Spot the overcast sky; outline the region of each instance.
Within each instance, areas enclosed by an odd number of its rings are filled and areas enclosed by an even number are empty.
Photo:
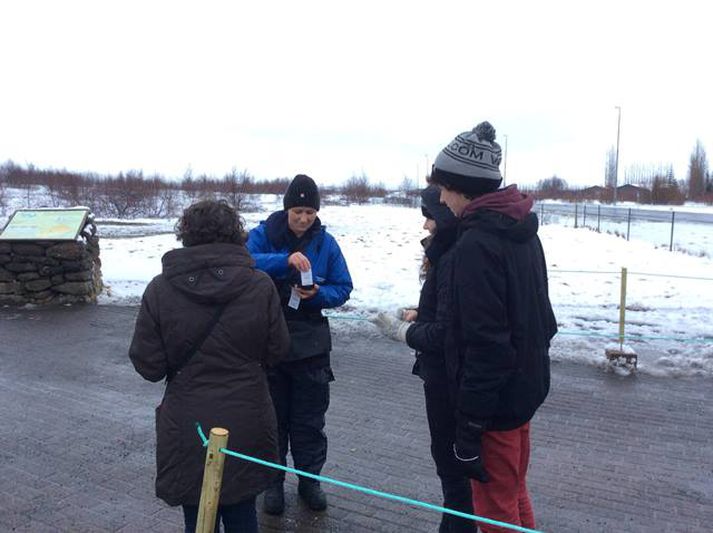
[[[406,177],[423,179],[428,164],[455,135],[489,119],[503,147],[507,136],[507,182],[532,183],[555,174],[575,185],[603,183],[606,150],[616,143],[617,109],[621,105],[620,180],[630,165],[674,165],[677,179],[685,178],[689,157],[697,138],[713,153],[712,10],[710,2],[604,1],[591,2],[437,1],[279,2],[41,1],[25,0],[0,4],[0,161],[105,173],[133,169],[181,177],[185,171],[221,175],[234,167],[264,179],[306,172],[322,183],[337,183],[361,173],[395,187]]]

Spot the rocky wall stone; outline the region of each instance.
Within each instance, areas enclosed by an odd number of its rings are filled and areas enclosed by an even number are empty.
[[[48,279],[36,279],[38,280],[29,281],[23,284],[26,291],[35,292],[44,291],[52,287],[52,282]]]
[[[94,302],[103,288],[102,282],[99,239],[93,231],[83,231],[81,240],[67,242],[47,241],[14,241],[0,242],[0,305],[11,305],[36,304]]]
[[[12,247],[12,252],[17,255],[22,256],[38,256],[43,257],[46,255],[45,248],[39,245],[33,244],[14,244]]]
[[[19,283],[13,281],[11,282],[0,282],[0,295],[11,295],[17,293],[20,287]]]
[[[60,292],[64,294],[68,294],[78,296],[85,296],[90,294],[92,290],[93,286],[90,282],[66,282],[59,285],[53,286],[53,290]]]
[[[84,254],[85,246],[79,246],[77,242],[69,242],[54,245],[46,249],[46,255],[53,258],[60,259],[77,260],[81,259]]]
[[[17,274],[16,279],[19,281],[28,281],[35,280],[40,278],[40,274],[35,272],[27,272],[29,273],[25,273]]]

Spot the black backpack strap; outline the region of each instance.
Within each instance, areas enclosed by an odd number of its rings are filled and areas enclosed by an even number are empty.
[[[217,307],[211,319],[202,333],[185,353],[180,364],[176,368],[172,369],[169,368],[166,379],[167,383],[171,381],[188,363],[198,351],[201,347],[219,321],[222,314],[230,302],[225,302]]]

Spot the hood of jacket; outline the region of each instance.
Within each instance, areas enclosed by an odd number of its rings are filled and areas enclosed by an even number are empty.
[[[508,216],[516,220],[523,220],[530,212],[534,204],[534,200],[532,196],[519,192],[516,185],[511,185],[502,189],[476,197],[465,208],[461,216],[465,218],[474,213],[480,210],[489,210],[498,212]]]
[[[525,242],[537,234],[539,224],[536,214],[531,211],[534,201],[532,196],[518,192],[516,184],[503,189],[477,197],[466,206],[462,214],[461,231],[477,227],[491,233],[495,233],[514,242]]]
[[[458,234],[456,226],[452,226],[442,229],[437,228],[437,229],[435,234],[425,238],[420,242],[425,249],[425,253],[432,265],[433,264],[437,264],[440,259],[451,247],[457,239]]]
[[[245,246],[226,243],[210,243],[171,250],[162,257],[163,275],[167,282],[180,291],[186,294],[192,299],[202,303],[220,303],[228,301],[237,296],[251,277],[255,263]]]
[[[534,237],[537,233],[539,225],[538,219],[535,213],[531,212],[526,215],[522,220],[517,220],[500,212],[488,210],[479,210],[474,212],[462,221],[459,234],[469,229],[476,228],[495,234],[514,242],[523,243]]]
[[[288,212],[283,210],[272,213],[264,222],[267,238],[275,249],[287,249],[291,251],[301,250],[314,238],[324,231],[325,227],[322,225],[321,220],[317,216],[311,227],[307,230],[303,236],[299,238],[295,236],[289,228],[288,221]]]

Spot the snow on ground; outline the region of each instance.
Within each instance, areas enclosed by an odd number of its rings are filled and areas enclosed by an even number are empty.
[[[668,250],[672,243],[673,249],[692,255],[713,257],[713,227],[710,221],[713,214],[713,206],[706,206],[699,204],[687,204],[680,206],[657,206],[626,203],[617,204],[616,209],[609,205],[602,204],[603,209],[599,217],[597,203],[578,204],[576,217],[574,204],[549,201],[536,204],[535,209],[542,223],[569,226],[587,227],[620,236],[625,239],[646,241]],[[661,217],[651,216],[660,213]],[[630,224],[628,214],[631,210]],[[675,221],[671,216],[675,212]]]
[[[621,267],[628,268],[627,334],[644,337],[641,341],[627,338],[627,344],[639,353],[639,371],[660,375],[675,376],[698,375],[713,376],[713,328],[710,323],[713,306],[713,260],[665,250],[643,241],[627,241],[613,235],[555,225],[545,225],[539,229],[550,271],[550,295],[561,330],[553,343],[552,355],[554,360],[570,360],[605,366],[604,349],[616,337],[618,330]],[[364,320],[378,311],[416,304],[420,288],[418,272],[422,256],[420,241],[425,235],[420,209],[376,205],[324,206],[319,217],[340,244],[349,265],[355,287],[351,298],[343,308],[333,311],[335,328],[368,328],[373,334],[373,326]],[[160,258],[166,251],[181,245],[171,233],[130,238],[113,238],[106,234],[102,241],[102,270],[109,292],[101,297],[101,303],[137,303],[147,282],[160,272]],[[247,228],[252,228],[272,210],[281,208],[279,201],[270,201],[265,211],[244,214]],[[162,226],[169,232],[175,221],[144,221],[151,227]]]
[[[638,220],[633,217],[629,227],[625,219],[616,220],[602,217],[601,222],[597,223],[596,214],[589,213],[589,217],[585,220],[580,217],[578,221],[578,226],[585,226],[594,230],[599,226],[600,232],[615,235],[625,240],[628,231],[630,240],[634,241],[639,240],[651,243],[658,248],[669,250],[671,243],[671,221]],[[713,257],[713,226],[709,224],[686,222],[679,221],[674,224],[673,241],[673,249],[691,255]],[[547,213],[544,218],[544,223],[574,227],[574,217]]]
[[[547,215],[540,232],[549,267],[550,295],[560,327],[552,348],[552,358],[605,366],[604,350],[617,336],[621,266],[629,268],[626,333],[640,338],[627,338],[627,344],[639,353],[639,371],[666,376],[713,375],[713,260],[709,257],[698,257],[692,250],[712,247],[713,235],[710,225],[676,223],[675,242],[687,253],[669,252],[670,225],[652,222],[632,222],[630,242],[605,231],[626,232],[625,224],[617,224],[615,228],[602,227],[602,233],[573,227],[569,218]],[[355,328],[374,333],[374,327],[365,320],[378,311],[417,304],[420,287],[418,272],[422,256],[420,241],[425,235],[420,209],[378,205],[351,206],[325,205],[319,213],[322,221],[336,238],[348,262],[355,288],[351,298],[343,308],[332,311],[332,323],[336,329]],[[180,245],[173,234],[175,219],[98,220],[103,274],[107,291],[99,297],[102,304],[135,304],[139,302],[145,286],[161,269],[160,259],[165,252]],[[243,213],[248,230],[283,205],[281,195],[249,196],[248,203],[260,211]],[[6,216],[32,199],[35,205],[42,205],[43,191],[33,191],[31,197],[20,190],[9,189]],[[677,211],[712,212],[711,206],[676,206]]]

